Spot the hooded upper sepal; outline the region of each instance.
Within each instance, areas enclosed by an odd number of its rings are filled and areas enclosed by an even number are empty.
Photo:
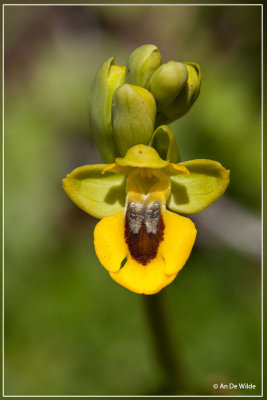
[[[156,125],[166,124],[171,122],[181,117],[188,112],[196,100],[198,96],[200,91],[201,81],[201,70],[199,65],[195,63],[190,63],[188,62],[183,64],[187,67],[188,74],[188,78],[186,84],[183,89],[180,93],[170,105],[163,110],[159,110],[157,117]]]
[[[118,87],[124,83],[125,71],[125,66],[114,65],[114,57],[111,57],[102,65],[98,71],[91,87],[89,113],[90,124],[95,144],[104,162],[111,163],[114,161],[115,157],[119,155],[116,145],[114,141],[111,123],[111,116],[112,98],[115,91]]]
[[[120,211],[124,210],[126,194],[125,186],[126,184],[126,177],[122,174],[115,174],[111,172],[101,173],[106,166],[105,164],[100,165],[86,165],[75,169],[63,179],[63,187],[66,193],[73,202],[80,208],[87,213],[97,218],[102,218]]]
[[[225,191],[229,183],[230,177],[230,171],[225,169],[220,163],[215,161],[202,159],[195,159],[197,160],[188,161],[177,164],[186,167],[190,173],[188,174],[180,174],[171,176],[171,192],[167,204],[168,208],[179,213],[196,213],[205,209],[219,198]]]
[[[172,130],[169,126],[165,125],[160,125],[154,132],[150,144],[158,153],[162,159],[166,160],[172,163],[177,163],[180,161],[180,157],[178,148],[175,136]]]
[[[116,90],[113,97],[112,114],[112,126],[116,145],[119,150],[120,156],[124,156],[129,148],[140,143],[146,145],[150,142],[154,129],[156,114],[156,104],[153,95],[147,90],[138,86],[128,84],[124,84]]]
[[[168,166],[169,162],[162,159],[154,148],[141,144],[133,146],[129,149],[123,158],[116,158],[116,163],[120,166],[124,167],[145,168],[153,168],[160,169]]]
[[[158,48],[154,45],[144,45],[137,48],[130,54],[127,64],[126,76],[125,77],[125,82],[143,87],[148,89],[150,79],[155,70],[160,66],[161,62],[161,56]]]

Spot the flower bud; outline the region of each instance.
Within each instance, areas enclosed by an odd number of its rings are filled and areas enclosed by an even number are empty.
[[[119,66],[114,64],[114,58],[112,57],[107,60],[100,68],[94,80],[91,90],[90,104],[89,111],[90,124],[92,131],[95,144],[103,160],[107,163],[112,163],[119,154],[114,142],[111,121],[111,114],[112,98],[115,91],[118,87],[124,83],[125,70],[125,66]]]
[[[159,51],[157,47],[153,45],[143,45],[143,46],[136,48],[130,55],[127,63],[127,67],[125,79],[125,82],[143,87],[147,89],[149,88],[149,82],[152,75],[156,69],[160,66],[161,62],[161,56]]]
[[[148,144],[153,134],[156,114],[156,104],[153,95],[147,90],[138,86],[124,84],[116,90],[113,97],[112,112],[112,125],[114,137],[117,147],[121,156],[124,156],[128,149],[133,146],[139,144]]]
[[[195,63],[184,63],[188,71],[188,79],[186,84],[184,88],[181,92],[169,106],[163,111],[159,111],[157,118],[157,125],[169,123],[181,117],[188,112],[191,107],[194,103],[198,96],[200,90],[201,78],[201,71],[199,65]]]
[[[164,112],[164,111],[175,99],[179,95],[186,84],[188,79],[188,71],[185,64],[173,61],[169,61],[168,63],[162,65],[155,71],[150,80],[150,84],[149,89],[154,96],[157,104],[157,109]]]

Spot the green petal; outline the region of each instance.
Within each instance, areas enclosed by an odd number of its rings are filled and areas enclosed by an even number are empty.
[[[161,158],[168,161],[173,163],[177,163],[180,161],[180,157],[176,141],[174,134],[172,130],[169,126],[165,125],[161,125],[161,126],[157,128],[153,134],[152,139],[150,145],[157,150]]]
[[[167,204],[170,209],[176,212],[185,213],[195,213],[203,210],[218,199],[225,191],[229,183],[229,179],[230,171],[225,169],[219,162],[208,160],[195,160],[183,162],[178,164],[187,167],[190,172],[190,175],[183,174],[174,176],[171,176],[172,190]]]
[[[101,165],[88,165],[80,167],[72,171],[63,181],[63,187],[66,193],[75,204],[87,213],[97,218],[102,218],[106,216],[111,215],[124,209],[124,207],[126,194],[125,187],[126,176],[107,172],[104,174],[101,173],[106,164]]]

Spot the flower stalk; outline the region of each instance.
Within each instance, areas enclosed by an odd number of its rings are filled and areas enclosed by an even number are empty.
[[[164,291],[162,291],[152,296],[143,296],[143,299],[146,316],[151,334],[154,343],[154,347],[159,364],[160,364],[165,376],[166,386],[168,389],[168,393],[177,394],[185,393],[187,388],[185,374],[185,372],[182,366],[181,360],[178,359],[177,348],[177,344],[174,339],[173,333],[169,319],[166,311],[165,302],[166,300]]]

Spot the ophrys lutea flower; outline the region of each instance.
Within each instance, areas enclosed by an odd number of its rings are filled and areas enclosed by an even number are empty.
[[[196,238],[196,229],[194,224],[190,219],[168,211],[167,207],[176,212],[190,213],[199,211],[205,208],[219,197],[227,187],[229,180],[229,173],[219,163],[209,160],[196,160],[175,164],[162,159],[154,148],[144,145],[136,145],[129,149],[124,158],[116,158],[115,163],[111,164],[83,166],[74,170],[63,182],[64,189],[71,199],[83,210],[102,220],[97,223],[94,234],[94,242],[96,253],[102,265],[107,269],[114,280],[123,286],[136,293],[152,294],[156,293],[173,281],[188,259]]]

